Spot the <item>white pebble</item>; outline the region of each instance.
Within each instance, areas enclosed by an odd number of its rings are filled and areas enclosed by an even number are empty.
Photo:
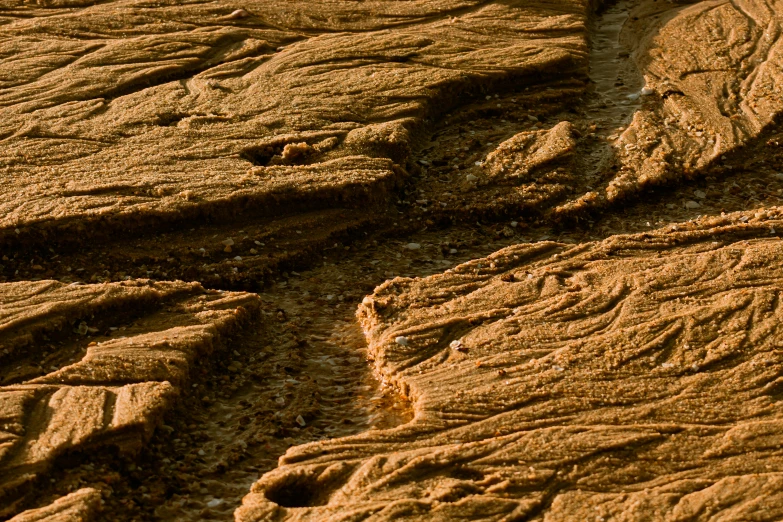
[[[698,199],[705,199],[707,195],[706,194],[706,193],[700,190],[696,190],[695,189],[694,194]]]
[[[631,94],[626,96],[630,100],[635,100],[639,99],[640,95],[641,94],[635,93]]]
[[[239,19],[247,17],[250,13],[247,11],[243,9],[237,9],[227,16],[232,19]]]
[[[451,248],[449,251],[450,254],[457,254],[458,252],[459,251],[455,248]]]
[[[464,346],[460,340],[454,340],[450,342],[450,347],[455,350],[458,350]]]
[[[479,178],[472,174],[468,174],[466,175],[466,179],[468,182],[472,182],[477,180]]]
[[[224,500],[220,499],[213,499],[206,503],[209,508],[213,508],[218,506],[222,504]]]
[[[229,238],[227,239],[220,242],[226,246],[232,246],[235,244],[232,238]]]
[[[242,261],[242,257],[240,256],[235,256],[234,259],[236,261]]]
[[[417,250],[421,248],[421,245],[417,243],[408,243],[406,246],[407,249],[412,250]]]
[[[698,208],[701,206],[698,202],[692,200],[685,202],[685,207],[689,209],[693,209]]]
[[[296,418],[296,422],[302,427],[306,426],[306,422],[304,418],[300,415],[299,414]]]
[[[518,226],[518,222],[516,221],[512,221],[510,224],[510,225],[512,228],[516,228]]]
[[[645,86],[641,89],[639,94],[642,96],[647,96],[652,95],[655,91],[651,88]]]
[[[408,341],[407,337],[403,336],[399,336],[395,338],[395,341],[398,345],[403,346],[408,346]]]

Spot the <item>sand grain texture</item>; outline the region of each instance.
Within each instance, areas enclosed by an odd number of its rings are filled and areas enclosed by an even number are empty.
[[[776,520],[783,514],[777,489],[781,479],[780,339],[783,244],[778,237],[765,238],[772,227],[782,226],[779,208],[760,219],[731,215],[634,236],[615,236],[600,242],[570,245],[547,242],[510,247],[437,276],[386,281],[358,310],[379,375],[414,400],[414,421],[398,428],[293,448],[281,460],[281,467],[261,478],[238,512],[238,520],[507,520],[527,517],[537,520],[581,520],[599,517],[615,520]]]
[[[7,374],[0,390],[0,471],[0,497],[3,515],[10,513],[34,491],[34,484],[60,457],[68,453],[114,449],[120,454],[135,454],[148,441],[163,415],[189,378],[198,357],[210,354],[259,311],[259,299],[254,294],[207,292],[199,284],[136,282],[85,286],[67,285],[54,281],[1,284],[3,323],[0,327],[3,339],[11,341],[5,351]],[[128,326],[124,325],[114,338],[97,343],[86,340],[87,328],[82,320],[106,315],[113,321],[133,307],[140,308]],[[44,366],[58,362],[40,351],[52,337],[64,331],[67,337],[53,356],[80,347],[60,368]],[[16,371],[25,366],[33,366],[43,375],[31,378]],[[14,367],[27,356],[38,362]],[[75,335],[67,336],[71,324],[77,325]]]

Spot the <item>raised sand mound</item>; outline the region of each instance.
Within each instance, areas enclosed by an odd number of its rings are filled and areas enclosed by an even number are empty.
[[[35,481],[46,474],[58,457],[65,454],[114,448],[121,454],[136,453],[149,438],[182,386],[187,383],[196,358],[208,355],[259,310],[258,297],[251,294],[207,292],[197,284],[137,282],[83,286],[66,285],[52,280],[34,283],[11,283],[0,285],[0,331],[3,341],[12,340],[2,352],[4,361],[4,386],[0,387],[0,507],[0,516],[10,513],[35,490]],[[83,338],[92,327],[88,323],[107,319],[117,337],[99,344]],[[22,370],[44,374],[30,379]],[[123,324],[123,314],[130,324]],[[60,502],[57,510],[68,504]]]
[[[515,246],[428,278],[390,280],[365,299],[359,311],[377,373],[414,400],[415,417],[407,426],[294,448],[281,459],[281,466],[258,482],[238,513],[238,520],[517,520],[591,520],[598,518],[617,520],[775,520],[783,516],[780,492],[781,476],[781,309],[779,295],[783,287],[783,242],[769,233],[783,225],[778,207],[764,216],[732,215],[633,236],[616,236],[600,242],[571,245],[548,242]]]
[[[385,203],[391,189],[405,174],[397,165],[406,163],[413,137],[427,118],[456,103],[461,96],[510,80],[533,83],[539,73],[563,77],[585,71],[587,1],[494,3],[452,0],[431,2],[244,3],[241,10],[231,3],[159,5],[129,1],[100,3],[77,12],[33,11],[0,27],[0,48],[7,57],[0,64],[4,87],[0,97],[0,135],[5,136],[0,164],[6,181],[0,211],[0,231],[12,241],[79,241],[112,229],[133,230],[195,216],[276,215],[305,206],[306,210]],[[20,59],[26,63],[25,74],[17,73]],[[94,221],[102,228],[84,227]],[[53,237],[54,229],[68,232]]]

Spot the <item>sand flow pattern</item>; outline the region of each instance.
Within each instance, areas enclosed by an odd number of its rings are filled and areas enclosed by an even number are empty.
[[[783,517],[781,294],[783,282],[783,133],[783,3],[771,0],[656,1],[520,0],[157,2],[142,0],[3,0],[0,8],[0,518],[17,521],[124,520],[604,520],[778,520]]]

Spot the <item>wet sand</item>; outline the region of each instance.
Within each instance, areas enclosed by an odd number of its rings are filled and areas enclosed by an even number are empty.
[[[778,520],[781,513],[779,309],[783,182],[780,80],[780,7],[764,2],[503,2],[176,4],[62,1],[0,5],[0,170],[4,179],[0,234],[0,518],[14,520]]]

